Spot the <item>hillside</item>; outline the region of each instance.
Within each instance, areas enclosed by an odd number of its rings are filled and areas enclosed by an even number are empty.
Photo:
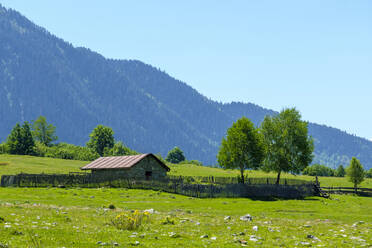
[[[244,114],[257,124],[268,114],[275,114],[275,112],[250,103],[237,103],[223,104],[210,100],[183,82],[177,80],[160,70],[139,61],[127,60],[111,60],[85,48],[77,48],[37,26],[15,11],[0,7],[0,141],[4,141],[16,122],[35,120],[39,115],[43,115],[57,127],[57,134],[61,141],[82,145],[87,142],[89,133],[98,124],[109,125],[115,132],[115,138],[122,141],[130,147],[141,152],[161,153],[164,157],[173,146],[180,146],[188,158],[199,160],[206,164],[215,164],[217,151],[221,140],[229,126]],[[367,169],[372,167],[372,142],[348,134],[339,130],[310,123],[310,133],[316,140],[315,162],[321,162],[333,167],[341,163],[346,164],[352,156],[357,156]]]

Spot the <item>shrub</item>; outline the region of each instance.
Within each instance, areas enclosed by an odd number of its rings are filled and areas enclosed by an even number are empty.
[[[199,166],[203,166],[202,162],[201,162],[197,160],[184,160],[186,161],[182,161],[178,164],[191,164]]]
[[[0,146],[0,154],[4,154],[9,153],[9,149],[6,143],[1,143]]]
[[[345,167],[344,169],[343,165],[341,165],[336,169],[335,174],[335,176],[338,177],[344,177],[346,174]]]
[[[38,141],[35,142],[34,152],[35,150],[35,155],[41,157],[45,157],[45,154],[48,152],[49,148],[49,147],[45,145]]]
[[[94,160],[100,156],[97,153],[90,149],[86,147],[76,146],[71,144],[61,143],[60,144],[50,147],[45,147],[42,149],[46,148],[47,149],[45,155],[45,157],[50,157],[55,158],[66,159],[75,160],[90,161]]]
[[[170,217],[171,216],[166,216],[166,218],[160,223],[164,225],[170,225],[168,224],[173,225],[175,224],[175,220]]]
[[[113,204],[111,204],[107,207],[112,210],[116,209],[115,205]]]
[[[167,157],[166,156],[166,161],[176,164],[181,162],[185,160],[185,157],[182,150],[178,147],[174,147],[173,149],[169,151]]]
[[[141,212],[137,210],[132,213],[122,213],[118,215],[113,219],[111,221],[112,225],[118,229],[121,230],[135,230],[142,226],[145,223],[149,221],[149,212]]]
[[[365,177],[368,178],[372,178],[372,168],[370,169],[367,171],[366,170]]]
[[[326,166],[317,164],[315,164],[310,166],[309,166],[304,169],[303,172],[304,175],[315,176],[334,176],[335,174],[334,170]]]
[[[119,156],[132,155],[136,155],[139,153],[135,151],[126,146],[121,142],[116,142],[112,148],[106,147],[104,149],[104,156]]]

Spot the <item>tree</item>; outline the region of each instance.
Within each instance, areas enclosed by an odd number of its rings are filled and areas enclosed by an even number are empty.
[[[372,178],[372,168],[370,168],[367,172],[366,170],[366,175],[365,173],[366,178]]]
[[[324,165],[316,164],[309,166],[304,169],[303,172],[304,175],[315,176],[334,176],[335,172],[334,170]]]
[[[15,126],[8,137],[7,142],[7,146],[9,150],[9,153],[13,154],[24,155],[32,155],[34,152],[34,148],[35,144],[32,135],[30,127],[30,125],[28,122],[24,122],[24,123],[21,127],[19,123],[18,122]]]
[[[364,181],[365,174],[364,169],[362,165],[358,159],[354,157],[352,157],[350,164],[346,170],[349,181],[353,183],[354,184],[355,192],[357,192],[357,187],[360,183]]]
[[[103,156],[105,148],[111,149],[114,145],[114,136],[113,138],[114,133],[112,129],[108,127],[102,125],[98,125],[97,127],[93,129],[92,133],[90,135],[90,139],[87,144],[87,146],[95,151],[101,156]]]
[[[56,127],[51,124],[48,124],[45,117],[43,116],[39,116],[37,120],[34,121],[32,134],[33,134],[35,140],[47,146],[50,146],[50,144],[58,139],[58,138],[55,134]]]
[[[185,157],[182,150],[178,147],[174,147],[173,149],[168,152],[166,159],[166,161],[170,162],[175,164],[180,163],[180,162],[185,160]]]
[[[128,147],[123,144],[123,142],[119,141],[118,143],[117,141],[111,149],[107,148],[109,147],[104,148],[104,156],[119,156],[130,155],[134,155],[138,154],[136,151],[132,150]]]
[[[265,153],[264,147],[261,135],[252,122],[247,118],[243,117],[233,124],[227,131],[226,138],[222,138],[221,146],[217,156],[218,161],[221,166],[226,169],[239,169],[241,174],[242,184],[245,180],[244,175],[244,171],[248,169],[255,169],[261,166]]]
[[[267,152],[264,162],[264,170],[269,171],[273,171],[277,173],[277,179],[276,184],[279,184],[281,172],[301,173],[311,162],[313,158],[313,149],[314,151],[313,139],[308,134],[308,123],[301,120],[301,114],[294,108],[282,110],[278,115],[272,117],[267,115],[261,125],[261,131],[263,135],[265,145]]]
[[[335,176],[338,177],[344,177],[346,174],[346,172],[343,166],[344,165],[339,165],[337,169],[336,168]]]

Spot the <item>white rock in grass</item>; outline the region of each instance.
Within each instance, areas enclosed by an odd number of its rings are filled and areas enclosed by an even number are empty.
[[[211,240],[216,240],[218,238],[216,237],[211,237]]]
[[[309,234],[310,235],[307,235],[308,240],[309,239],[312,239],[316,241],[320,241],[320,239],[314,236]]]
[[[154,214],[155,213],[154,209],[148,209],[143,211],[146,212],[150,214]]]
[[[252,236],[251,236],[249,240],[255,242],[259,241],[258,240],[256,237]]]
[[[206,234],[207,235],[203,235],[199,237],[201,238],[204,239],[202,238],[206,238],[210,237]]]
[[[246,215],[240,217],[240,220],[245,221],[252,221],[252,216],[250,214],[246,214]]]
[[[255,231],[258,231],[258,226],[253,226],[253,228],[251,228]]]
[[[170,232],[169,235],[169,237],[174,238],[179,238],[180,236],[181,235],[174,233],[176,232]]]
[[[231,219],[231,216],[228,216],[224,217],[224,220],[226,221]]]
[[[3,228],[11,228],[11,225],[7,224],[3,226],[5,227]]]

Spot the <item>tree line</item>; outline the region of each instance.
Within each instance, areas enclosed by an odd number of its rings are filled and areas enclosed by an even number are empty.
[[[56,128],[54,125],[47,123],[45,116],[41,116],[32,123],[26,121],[21,125],[18,123],[14,126],[9,135],[4,143],[0,144],[0,153],[4,153],[20,155],[28,155],[66,159],[91,161],[101,156],[112,156],[131,155],[138,154],[137,152],[124,145],[122,141],[115,141],[114,137],[114,133],[111,128],[101,125],[94,128],[89,137],[89,140],[85,146],[81,146],[65,143],[54,143],[59,139],[56,135]]]
[[[91,161],[101,156],[114,156],[135,155],[140,153],[129,148],[120,141],[115,141],[114,136],[114,131],[109,127],[102,125],[98,125],[94,128],[89,136],[89,140],[85,146],[77,146],[72,144],[62,143],[54,143],[59,139],[56,135],[56,127],[48,122],[44,116],[40,116],[32,123],[26,121],[21,125],[18,123],[14,126],[7,138],[6,142],[0,144],[0,154],[5,153],[20,155],[28,155],[66,159]],[[196,160],[186,160],[185,156],[182,150],[177,146],[169,151],[164,160],[160,154],[155,155],[163,161],[175,164],[184,163],[199,165],[203,164]]]
[[[227,169],[237,169],[240,171],[241,181],[245,181],[244,174],[246,170],[255,169],[261,169],[267,172],[277,172],[277,179],[276,183],[279,184],[281,173],[284,172],[295,174],[300,174],[330,176],[343,176],[348,175],[350,181],[354,183],[355,187],[363,181],[365,177],[372,174],[372,169],[366,173],[359,160],[353,157],[347,170],[342,165],[335,171],[327,167],[320,165],[315,165],[309,166],[313,159],[314,143],[313,138],[308,135],[308,123],[301,120],[301,114],[294,108],[283,109],[279,114],[272,116],[266,116],[264,120],[259,127],[255,127],[253,123],[248,118],[244,117],[235,122],[227,131],[226,135],[222,140],[220,148],[217,157],[220,166]]]

